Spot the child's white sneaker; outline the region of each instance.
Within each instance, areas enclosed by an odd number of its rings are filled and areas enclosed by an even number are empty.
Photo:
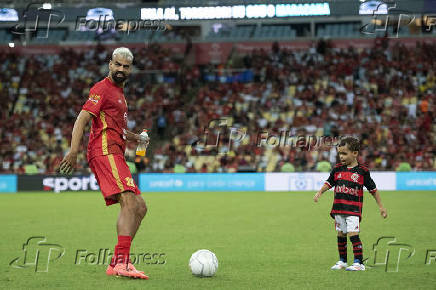
[[[347,268],[348,264],[347,266],[347,263],[344,262],[340,260],[341,261],[338,261],[335,265],[330,268],[333,270],[338,270],[342,269]]]
[[[357,263],[353,263],[353,264],[345,269],[348,271],[365,271],[365,266],[363,264]]]

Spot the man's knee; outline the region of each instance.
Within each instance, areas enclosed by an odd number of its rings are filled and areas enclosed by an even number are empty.
[[[134,195],[136,194],[130,191],[126,191],[126,192],[121,193],[119,199],[121,206],[130,210],[134,211],[138,217],[142,220],[146,214],[147,210],[147,207],[143,198],[139,195]]]

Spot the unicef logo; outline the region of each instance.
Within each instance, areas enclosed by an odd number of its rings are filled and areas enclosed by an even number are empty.
[[[176,187],[180,187],[183,186],[183,181],[178,179],[176,179],[174,183],[174,184]]]

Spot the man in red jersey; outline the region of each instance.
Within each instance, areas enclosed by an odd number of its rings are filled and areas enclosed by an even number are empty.
[[[75,167],[80,144],[85,126],[92,120],[92,124],[87,153],[87,157],[90,168],[96,177],[107,206],[120,202],[121,208],[117,223],[118,242],[115,248],[112,260],[106,271],[107,275],[117,275],[145,279],[149,279],[144,273],[136,270],[129,260],[131,242],[135,235],[147,211],[146,205],[137,186],[134,181],[124,158],[126,141],[148,144],[149,139],[127,130],[127,104],[123,92],[123,88],[132,68],[133,56],[128,48],[121,47],[114,50],[109,65],[109,73],[107,77],[94,85],[90,90],[89,96],[75,122],[73,130],[70,150],[60,164],[59,169],[61,173],[71,173]]]
[[[376,185],[370,175],[368,168],[363,165],[358,163],[357,158],[360,148],[360,143],[358,139],[353,137],[346,137],[341,140],[337,148],[341,162],[335,166],[326,182],[313,198],[316,203],[322,194],[329,189],[333,187],[335,188],[334,202],[330,213],[331,217],[335,219],[335,228],[337,232],[337,241],[340,260],[330,269],[335,270],[345,269],[349,271],[362,271],[366,269],[363,263],[363,250],[361,241],[359,236],[363,202],[363,186],[367,189],[375,199],[383,218],[387,218],[387,211],[383,206]],[[354,262],[350,267],[347,263],[347,234],[353,246]]]

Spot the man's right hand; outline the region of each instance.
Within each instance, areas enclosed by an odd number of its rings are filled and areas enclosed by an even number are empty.
[[[319,199],[321,195],[321,192],[317,192],[314,197],[313,200],[314,198],[314,202],[318,202]]]
[[[381,207],[380,208],[380,213],[382,217],[386,219],[387,217],[387,210],[385,208]]]
[[[61,162],[59,166],[59,173],[64,174],[71,174],[73,171],[76,165],[77,159],[77,153],[73,152],[69,151],[71,152],[68,152]]]

